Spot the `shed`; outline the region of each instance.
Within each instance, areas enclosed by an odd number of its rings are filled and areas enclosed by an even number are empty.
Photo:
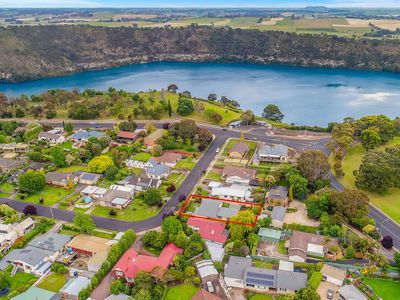
[[[283,226],[286,213],[286,208],[282,206],[274,206],[271,215],[272,221],[272,225],[273,227],[282,228]]]
[[[261,240],[266,241],[275,242],[273,243],[278,243],[280,240],[282,233],[280,230],[278,230],[267,228],[260,228],[258,234]]]
[[[342,286],[347,274],[347,271],[342,269],[337,268],[326,264],[324,264],[322,269],[321,270],[322,275],[326,278],[326,282],[327,281],[338,286]]]
[[[203,283],[205,283],[208,281],[213,281],[217,279],[218,279],[218,272],[215,267],[212,261],[210,260],[203,260],[196,263],[196,267],[199,275]]]

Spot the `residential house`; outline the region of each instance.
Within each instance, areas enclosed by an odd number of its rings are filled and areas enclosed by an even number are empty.
[[[261,144],[258,150],[258,159],[260,162],[277,163],[285,163],[289,162],[289,147],[286,146],[281,144],[268,145],[264,143],[262,144]]]
[[[125,162],[126,167],[133,169],[144,169],[151,168],[152,166],[152,164],[148,162],[139,161],[137,160],[127,159]]]
[[[62,143],[66,140],[64,136],[65,135],[48,132],[40,132],[38,136],[38,140],[48,141],[50,144],[54,145]]]
[[[108,251],[104,251],[102,252],[98,252],[91,257],[87,262],[87,267],[89,272],[97,273],[100,269],[103,263],[107,260],[108,256]]]
[[[24,160],[19,160],[4,158],[0,158],[0,172],[9,172],[25,164],[27,162]]]
[[[65,188],[69,188],[70,186],[69,187],[70,184],[74,185],[77,184],[79,179],[78,176],[72,173],[51,172],[49,172],[45,175],[46,181],[46,183],[50,185],[57,186]]]
[[[277,243],[280,241],[282,234],[283,233],[279,230],[277,230],[269,228],[260,228],[258,234],[260,240],[265,241],[276,243]]]
[[[172,152],[164,152],[161,156],[152,158],[160,164],[166,165],[167,166],[171,168],[175,167],[178,162],[182,159],[182,155],[178,153]]]
[[[214,197],[217,197],[225,199],[241,201],[252,201],[251,194],[252,196],[251,191],[249,187],[237,184],[234,184],[230,186],[218,187],[212,188],[210,195]]]
[[[123,209],[127,207],[132,201],[132,199],[134,195],[134,193],[122,191],[114,190],[108,190],[105,195],[101,198],[99,200],[99,204],[103,206],[120,209]]]
[[[224,298],[221,298],[203,289],[201,289],[190,299],[193,300],[221,300]]]
[[[82,276],[77,276],[79,277],[74,277],[69,279],[65,285],[61,288],[60,292],[62,295],[63,299],[72,300],[78,300],[79,292],[84,289],[90,284],[91,280],[92,279]]]
[[[257,174],[256,170],[252,169],[238,167],[230,166],[225,166],[222,171],[222,174],[227,183],[235,183],[249,185],[250,181],[255,179]]]
[[[76,172],[76,175],[80,176],[78,177],[79,183],[89,185],[94,185],[100,180],[101,176],[100,174],[89,173],[85,172]]]
[[[278,228],[282,228],[283,226],[286,213],[286,207],[280,206],[274,206],[272,210],[271,216],[272,222],[272,226]]]
[[[239,121],[234,121],[230,123],[229,123],[228,127],[231,129],[233,129],[241,127],[243,125],[243,121],[241,120],[237,120]]]
[[[203,260],[195,263],[197,271],[202,282],[204,284],[209,281],[213,281],[218,280],[218,274],[219,274],[211,260]]]
[[[81,195],[90,197],[93,199],[97,200],[102,198],[108,191],[108,189],[102,188],[95,186],[87,186],[81,191]]]
[[[10,248],[18,238],[23,236],[34,227],[34,222],[32,218],[28,218],[19,223],[9,224],[0,224],[0,252],[3,253],[10,249]]]
[[[149,162],[153,166],[146,170],[146,173],[149,178],[156,179],[160,180],[166,178],[170,174],[171,170],[171,168],[166,165],[158,163],[158,162],[153,159],[150,159]]]
[[[329,264],[324,264],[321,270],[321,272],[326,281],[331,283],[337,286],[341,287],[343,284],[347,274],[347,270],[337,268],[333,266],[327,265]]]
[[[20,175],[28,171],[28,170],[32,170],[36,171],[43,170],[43,168],[48,164],[39,162],[34,162],[29,165],[13,172],[12,173],[9,179],[10,183],[11,182],[17,183]]]
[[[277,269],[279,270],[254,267],[252,267],[252,262],[251,258],[246,258],[234,256],[231,256],[225,268],[225,281],[228,287],[243,288],[258,291],[274,291],[282,293],[295,292],[307,286],[307,273],[297,272],[291,270],[287,270],[288,268],[287,264],[282,264],[283,269]]]
[[[240,141],[239,140],[228,152],[228,157],[234,159],[243,159],[246,155],[250,149],[248,144],[246,142]]]
[[[340,299],[347,300],[368,300],[369,298],[367,297],[359,290],[353,285],[344,285],[338,290],[339,296],[340,294]]]
[[[132,187],[122,185],[118,185],[114,184],[112,186],[111,184],[109,188],[112,190],[122,191],[132,193],[136,192],[134,191],[136,190]]]
[[[155,131],[146,137],[144,139],[144,146],[147,147],[152,147],[157,144],[157,143],[164,135],[165,130],[161,129],[156,129]]]
[[[225,227],[225,223],[214,221],[197,218],[191,217],[187,220],[187,225],[193,229],[193,230],[198,231],[202,239],[222,245],[226,242],[229,232]],[[209,200],[212,201],[214,200]],[[218,201],[213,201],[216,202]]]
[[[35,286],[31,286],[29,289],[22,293],[10,299],[15,300],[61,300],[61,295],[50,291],[39,288]]]
[[[72,138],[74,142],[85,142],[89,140],[89,139],[93,137],[95,138],[99,138],[105,135],[103,132],[95,131],[80,130],[73,134]]]
[[[305,262],[308,256],[324,258],[335,259],[337,253],[332,249],[338,247],[339,244],[337,238],[328,238],[324,236],[305,232],[294,231],[292,237],[290,238],[288,250],[289,256],[289,261],[301,262]]]
[[[120,143],[129,143],[133,142],[138,138],[139,134],[138,132],[123,131],[119,131],[117,135],[117,141]]]
[[[144,191],[150,188],[159,188],[162,182],[158,179],[153,179],[148,177],[140,176],[127,176],[126,178],[118,182],[119,185],[128,186],[126,187],[131,187],[136,191]]]
[[[237,215],[239,211],[240,207],[239,205],[225,202],[227,205],[223,206],[224,202],[215,200],[207,199],[203,199],[200,205],[194,211],[193,215],[197,216],[210,218],[215,219],[223,219],[225,220]]]
[[[4,144],[0,144],[0,153],[11,153],[19,155],[26,153],[29,147],[28,144],[27,144],[12,142],[13,143]]]
[[[112,270],[112,274],[115,279],[124,278],[128,282],[133,282],[138,272],[142,271],[146,272],[150,272],[163,273],[169,266],[172,262],[174,258],[177,254],[183,253],[183,249],[179,248],[170,242],[169,244],[165,246],[160,255],[157,257],[145,255],[139,255],[135,249],[131,248],[127,250],[117,263]]]
[[[41,276],[45,274],[49,271],[52,262],[54,262],[60,254],[65,245],[71,238],[71,236],[52,232],[47,233],[39,236],[29,242],[25,248],[21,249],[14,249],[5,256],[3,258],[0,262],[0,269],[3,270],[12,264],[15,270],[22,269],[24,272],[33,274],[37,276]]]
[[[267,192],[266,197],[266,206],[281,206],[285,207],[287,206],[289,202],[288,193],[288,188],[283,186],[276,186],[270,188],[269,192]]]

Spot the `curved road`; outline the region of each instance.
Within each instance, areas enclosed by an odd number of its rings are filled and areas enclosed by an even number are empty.
[[[141,221],[135,222],[131,222],[95,216],[92,217],[96,225],[101,228],[122,231],[132,228],[135,232],[139,232],[151,229],[160,226],[164,216],[176,210],[179,204],[179,199],[182,195],[186,198],[191,192],[216,155],[216,149],[221,148],[228,138],[240,138],[240,132],[229,130],[224,130],[218,127],[207,125],[198,125],[212,131],[215,137],[209,148],[205,152],[191,172],[189,173],[175,193],[157,215],[151,218]],[[258,128],[245,133],[245,138],[256,140],[262,142],[277,143],[281,143],[300,151],[307,149],[318,149],[326,151],[325,145],[328,139],[313,141],[306,140],[290,139],[277,136],[267,136],[265,133],[265,128]],[[370,205],[370,217],[376,221],[376,225],[383,236],[388,235],[392,236],[396,248],[400,249],[400,226],[375,207]],[[35,205],[39,215],[70,222],[76,214],[72,211],[63,210],[46,206]],[[26,202],[4,198],[0,198],[0,203],[6,203],[17,210],[21,212],[27,204]],[[339,191],[341,191],[345,189],[336,178],[331,174],[330,176],[332,187]],[[84,122],[74,122],[74,128],[84,128],[89,127],[94,123]],[[115,122],[95,123],[99,128],[109,128],[113,126]],[[137,127],[143,127],[145,122],[139,122]],[[52,123],[56,126],[61,126],[61,123]]]

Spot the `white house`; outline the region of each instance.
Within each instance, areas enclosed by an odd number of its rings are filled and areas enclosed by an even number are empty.
[[[322,270],[321,268],[321,272],[326,281],[331,283],[337,286],[342,286],[347,274],[347,271],[342,269],[337,268],[326,264],[324,264]]]
[[[252,201],[251,195],[251,191],[249,187],[236,184],[231,185],[233,186],[227,187],[216,187],[212,188],[210,196],[217,197],[225,199],[243,201]]]
[[[57,134],[49,132],[41,132],[40,134],[39,132],[38,139],[41,140],[47,141],[51,144],[58,144],[62,143],[66,140],[63,134]]]

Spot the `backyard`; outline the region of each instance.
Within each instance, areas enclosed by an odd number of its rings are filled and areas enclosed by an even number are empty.
[[[198,292],[199,288],[196,287],[188,284],[181,284],[183,285],[179,285],[169,288],[165,294],[163,300],[189,300]]]
[[[365,192],[369,197],[371,202],[380,209],[392,218],[397,222],[400,223],[400,189],[393,188],[389,190],[387,194],[383,195],[375,194],[377,193]],[[350,149],[347,153],[344,159],[343,164],[343,168],[345,175],[344,177],[339,179],[339,180],[345,187],[350,188],[355,188],[355,177],[353,173],[354,170],[358,170],[362,159],[365,153],[365,151],[362,146],[359,144]],[[385,145],[380,147],[379,150],[383,150],[387,147],[398,145],[400,144],[400,137],[395,137],[393,141]],[[332,163],[332,156],[331,161]]]
[[[52,273],[50,274],[44,278],[44,280],[39,283],[38,286],[40,288],[51,291],[56,293],[60,292],[59,291],[64,285],[67,281],[67,276],[64,274]]]
[[[394,300],[399,299],[400,283],[400,281],[396,281],[388,279],[373,278],[369,277],[365,277],[363,281],[371,287],[374,291],[381,299],[388,300]]]
[[[109,218],[113,218],[121,220],[130,221],[132,222],[147,219],[157,214],[160,210],[160,208],[156,206],[149,206],[140,199],[134,199],[131,205],[130,205],[125,209],[122,210],[116,209],[113,210],[118,214],[115,216],[110,216],[109,213],[111,209],[108,207],[98,206],[93,210],[91,214],[94,215]]]
[[[10,293],[17,290],[21,293],[30,287],[37,279],[34,275],[22,272],[17,272],[15,275],[10,277],[10,283],[11,281],[10,289]],[[0,297],[0,300],[6,299],[10,298],[6,296],[4,297]],[[8,267],[6,270],[10,273],[12,268]]]
[[[148,153],[143,152],[139,152],[139,153],[134,154],[131,159],[134,160],[145,162],[147,162],[151,157],[152,156]]]
[[[68,195],[74,192],[74,190],[72,189],[66,189],[50,186],[46,186],[42,191],[28,195],[27,197],[23,199],[25,201],[43,205],[47,206],[51,206],[59,201]],[[43,198],[43,203],[40,203],[40,198]]]

